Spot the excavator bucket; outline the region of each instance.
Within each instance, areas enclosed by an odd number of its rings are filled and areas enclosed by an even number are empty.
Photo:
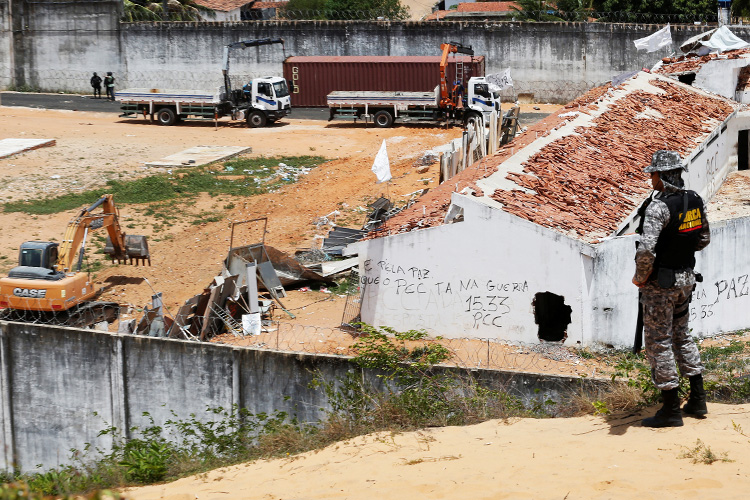
[[[135,263],[136,265],[145,264],[147,260],[149,266],[151,265],[150,254],[148,246],[147,237],[139,235],[126,235],[124,239],[125,247],[125,255],[117,255],[109,237],[107,237],[104,253],[112,258],[113,261]]]

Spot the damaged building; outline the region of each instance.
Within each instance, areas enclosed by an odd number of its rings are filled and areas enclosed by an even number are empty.
[[[470,337],[529,343],[552,341],[568,345],[625,347],[632,344],[636,323],[638,290],[632,284],[638,208],[651,191],[644,169],[656,149],[678,150],[687,165],[686,185],[708,201],[714,199],[726,177],[737,169],[738,140],[750,126],[738,102],[662,75],[640,72],[625,80],[594,89],[529,129],[493,156],[481,160],[421,198],[419,202],[389,220],[377,233],[348,247],[347,252],[359,254],[362,296],[361,318],[366,323],[403,330],[420,329],[448,338]],[[693,333],[703,337],[750,326],[750,262],[743,252],[750,230],[750,216],[719,220],[719,208],[709,208],[713,244],[699,254],[696,268],[706,279],[695,288],[690,310]]]

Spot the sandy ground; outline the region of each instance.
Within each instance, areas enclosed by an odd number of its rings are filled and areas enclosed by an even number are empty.
[[[613,417],[587,417],[543,420],[529,419],[495,420],[472,426],[429,429],[401,434],[375,434],[332,445],[322,450],[282,459],[256,462],[216,470],[204,475],[185,478],[172,483],[128,490],[125,497],[134,500],[211,500],[232,498],[273,500],[312,499],[432,498],[453,499],[534,499],[538,500],[631,499],[747,499],[750,481],[750,405],[734,406],[710,404],[708,419],[686,419],[684,428],[650,429],[639,426],[640,418],[651,413]],[[688,456],[699,446],[698,440],[723,461],[694,463]]]

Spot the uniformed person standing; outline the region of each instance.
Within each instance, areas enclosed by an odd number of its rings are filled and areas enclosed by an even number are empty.
[[[659,150],[653,154],[652,163],[643,170],[650,175],[654,192],[641,207],[640,242],[636,252],[636,271],[632,281],[641,291],[641,297],[646,355],[651,366],[653,383],[662,391],[663,405],[654,417],[643,419],[643,425],[650,427],[671,427],[683,425],[678,391],[679,381],[676,363],[682,376],[690,378],[690,395],[683,410],[686,414],[701,417],[707,413],[702,374],[703,368],[697,347],[689,334],[688,324],[690,299],[695,283],[695,252],[704,249],[711,241],[703,201],[697,193],[685,189],[681,174],[685,167],[678,153],[673,151]]]

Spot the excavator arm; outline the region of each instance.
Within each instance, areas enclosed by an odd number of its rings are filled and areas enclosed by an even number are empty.
[[[455,107],[457,103],[455,103],[449,91],[448,84],[446,80],[446,71],[448,56],[452,53],[458,53],[473,56],[474,52],[471,46],[465,46],[455,42],[450,42],[441,44],[442,55],[440,63],[440,89],[441,93],[440,106],[444,108]]]
[[[148,260],[150,265],[150,257],[145,236],[126,236],[119,225],[119,210],[114,206],[112,194],[108,194],[103,196],[88,208],[82,209],[80,213],[69,222],[59,249],[58,260],[56,266],[57,270],[65,273],[74,271],[75,259],[80,250],[80,258],[75,271],[80,271],[83,251],[89,230],[94,230],[105,227],[108,233],[108,238],[104,253],[120,263],[127,263],[129,259],[136,262]],[[99,207],[103,208],[100,213],[92,213]]]

